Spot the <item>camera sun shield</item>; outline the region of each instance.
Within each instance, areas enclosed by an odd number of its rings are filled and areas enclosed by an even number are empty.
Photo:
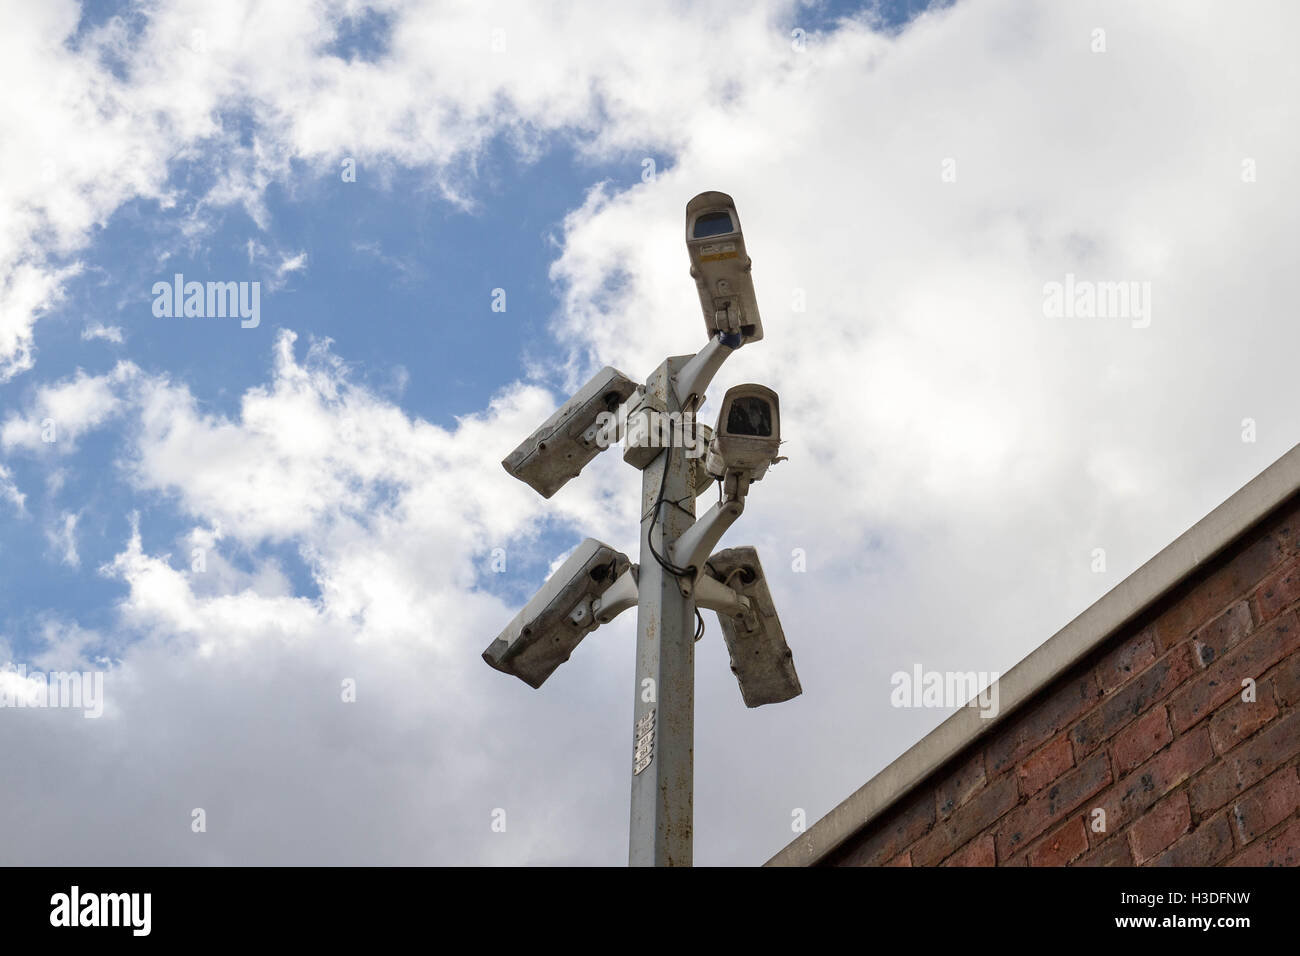
[[[592,606],[630,567],[629,557],[594,538],[586,538],[549,578],[546,583],[483,653],[483,659],[495,669],[518,677],[533,688],[539,688],[558,666],[568,660],[572,652],[585,636],[598,625]]]

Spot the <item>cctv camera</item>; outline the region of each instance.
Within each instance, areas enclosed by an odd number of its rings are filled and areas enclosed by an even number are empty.
[[[743,341],[757,341],[764,335],[751,276],[751,259],[747,254],[739,219],[731,196],[720,192],[705,192],[694,197],[686,206],[686,241],[691,264],[691,276],[695,279],[709,338],[719,335],[740,335]]]
[[[747,546],[719,551],[707,561],[706,570],[713,578],[748,599],[749,607],[728,613],[716,612],[730,657],[732,672],[736,675],[744,702],[750,708],[790,700],[803,692],[756,550]]]
[[[613,616],[600,613],[599,600],[630,568],[629,557],[593,538],[586,538],[484,652],[483,659],[495,669],[518,677],[533,688],[539,688],[555,669],[568,659],[579,642],[598,625],[598,619],[607,620]]]
[[[673,561],[680,567],[697,569],[724,533],[741,515],[751,482],[760,480],[777,457],[779,446],[779,406],[777,394],[762,385],[746,384],[730,388],[724,397],[717,425],[708,441],[704,470],[707,475],[722,482],[718,503],[692,524],[670,547]],[[690,583],[685,580],[678,580],[684,594],[689,593]]]
[[[716,478],[722,478],[729,473],[739,473],[754,481],[760,480],[777,457],[780,443],[779,399],[775,392],[761,385],[744,384],[732,387],[725,394],[714,433],[709,443],[705,463],[707,471]]]
[[[577,476],[592,459],[616,440],[617,409],[636,389],[636,384],[616,369],[606,366],[501,462],[508,473],[530,485],[544,497],[549,498],[570,479]]]

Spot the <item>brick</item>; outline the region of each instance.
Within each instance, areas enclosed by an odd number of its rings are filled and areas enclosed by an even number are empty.
[[[1132,677],[1146,669],[1158,657],[1155,632],[1151,627],[1125,642],[1102,658],[1096,668],[1097,681],[1104,693],[1108,693],[1120,686]]]
[[[1300,654],[1293,654],[1273,672],[1272,679],[1274,686],[1274,695],[1277,703],[1282,706],[1294,706],[1300,702]]]
[[[1026,857],[1027,864],[1031,866],[1064,866],[1088,850],[1088,836],[1082,817],[1074,816],[1046,837],[1030,850]]]
[[[1192,808],[1197,815],[1203,815],[1220,807],[1300,752],[1300,711],[1295,711],[1280,719],[1274,721],[1223,758],[1220,763],[1192,781],[1189,792]]]
[[[1274,523],[1270,532],[1278,539],[1282,548],[1287,554],[1294,555],[1300,552],[1300,509],[1296,509],[1284,515]]]
[[[963,847],[946,859],[942,865],[946,867],[992,867],[996,865],[994,842],[992,834],[986,834],[969,842]]]
[[[1175,739],[1172,744],[1127,776],[1120,780],[1116,786],[1102,795],[1095,805],[1105,810],[1107,833],[1113,833],[1129,822],[1137,819],[1153,804],[1204,767],[1214,756],[1207,729],[1200,728],[1193,733]],[[1106,834],[1097,834],[1093,842],[1100,843]]]
[[[1130,772],[1171,741],[1173,736],[1168,724],[1166,708],[1162,705],[1158,705],[1113,739],[1112,750],[1117,776],[1122,776]]]
[[[1241,690],[1241,680],[1246,677],[1259,678],[1268,669],[1300,646],[1300,623],[1293,612],[1262,628],[1222,658],[1171,698],[1169,705],[1171,727],[1179,734],[1206,716]]]
[[[1167,649],[1181,642],[1204,623],[1215,617],[1226,607],[1245,596],[1288,556],[1277,537],[1270,535],[1257,539],[1231,557],[1224,565],[1184,593],[1154,624],[1161,650]]]
[[[945,819],[967,802],[973,794],[982,788],[986,782],[984,754],[981,749],[971,757],[967,759],[945,778],[936,788],[937,815],[939,819]]]
[[[1005,776],[986,786],[946,820],[938,822],[930,833],[915,843],[911,849],[913,866],[929,866],[937,863],[965,844],[988,825],[1000,817],[1016,804],[1019,798],[1016,782],[1011,776]]]
[[[886,867],[911,867],[911,860],[910,851],[905,851],[887,862],[883,865]]]
[[[1156,639],[1158,652],[1164,652],[1177,645],[1190,636],[1205,619],[1199,608],[1184,596],[1158,617],[1153,626]]]
[[[1271,775],[1244,795],[1233,807],[1230,816],[1236,829],[1239,843],[1244,846],[1263,834],[1295,812],[1300,805],[1300,777],[1295,766],[1287,766]]]
[[[1054,780],[1074,765],[1073,752],[1069,738],[1062,734],[1045,745],[1025,760],[1016,770],[1016,777],[1019,781],[1021,795],[1030,796]]]
[[[1191,827],[1191,810],[1185,791],[1178,791],[1159,802],[1148,812],[1133,823],[1127,831],[1134,859],[1138,864],[1142,864],[1170,846]]]
[[[1110,762],[1105,753],[1099,753],[1060,778],[1050,786],[1007,815],[997,832],[998,859],[1005,859],[1017,850],[1111,782]]]
[[[1225,817],[1221,816],[1208,822],[1204,822],[1188,835],[1183,837],[1164,853],[1152,861],[1150,865],[1165,867],[1212,866],[1225,858],[1232,852],[1233,844],[1230,827]]]
[[[1193,782],[1189,789],[1189,798],[1195,811],[1199,815],[1211,812],[1225,804],[1244,788],[1238,778],[1238,770],[1233,759],[1217,765]]]
[[[873,826],[865,838],[851,838],[852,846],[837,857],[835,864],[842,866],[877,866],[896,856],[930,829],[935,819],[934,797],[928,790],[914,796],[899,809],[889,815],[887,823],[877,828]]]
[[[1075,861],[1072,866],[1105,867],[1126,867],[1134,865],[1128,840],[1123,834],[1106,841],[1086,855]]]
[[[1054,686],[1043,699],[1029,707],[1021,717],[1012,717],[1009,725],[986,746],[986,765],[988,776],[993,777],[1010,769],[1090,708],[1101,695],[1093,673],[1089,672],[1081,677]]]
[[[1284,866],[1291,867],[1300,866],[1300,820],[1296,820],[1279,832],[1263,840],[1259,840],[1228,862],[1230,866]]]
[[[1198,669],[1191,659],[1191,648],[1187,645],[1180,645],[1112,695],[1104,699],[1094,710],[1083,717],[1071,732],[1076,751],[1076,759],[1090,753],[1101,743],[1157,702],[1169,694]]]
[[[1253,628],[1253,620],[1248,602],[1243,601],[1235,604],[1197,632],[1193,639],[1196,660],[1202,668],[1207,667],[1241,641]]]
[[[1264,582],[1255,594],[1256,605],[1259,609],[1261,622],[1267,622],[1295,603],[1300,600],[1300,560],[1293,560]]]
[[[1256,685],[1256,699],[1248,702],[1241,699],[1240,694],[1214,714],[1209,723],[1211,739],[1217,752],[1225,753],[1253,734],[1277,715],[1271,682],[1266,680]]]

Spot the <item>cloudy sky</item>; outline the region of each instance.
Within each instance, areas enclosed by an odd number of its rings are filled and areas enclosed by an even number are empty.
[[[0,53],[0,683],[20,690],[33,671],[101,670],[105,713],[0,708],[0,863],[331,863],[620,864],[626,861],[635,615],[595,631],[539,692],[484,665],[480,652],[579,539],[592,534],[635,556],[639,474],[610,453],[547,502],[503,472],[498,462],[601,364],[641,380],[668,354],[690,354],[704,342],[681,232],[684,202],[706,188],[731,192],[743,219],[767,336],[733,356],[715,381],[706,419],[728,385],[762,381],[781,394],[786,461],[768,473],[722,544],[758,546],[805,689],[794,702],[746,710],[714,620],[697,649],[696,863],[759,864],[791,839],[796,810],[814,821],[942,720],[948,710],[892,708],[890,675],[914,668],[1003,672],[1300,439],[1300,326],[1293,292],[1300,157],[1295,4],[1178,2],[722,3],[72,2],[4,3]],[[185,280],[260,283],[259,320],[156,316],[154,284]],[[1050,289],[1123,282],[1126,309],[1053,309]]]

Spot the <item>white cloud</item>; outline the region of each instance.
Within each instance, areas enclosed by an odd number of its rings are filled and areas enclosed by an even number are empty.
[[[3,240],[0,236],[0,385],[33,365],[33,326],[39,317],[62,298],[62,282],[79,273],[80,267],[76,265],[53,269],[44,269],[15,257],[5,262]]]
[[[76,513],[65,511],[60,514],[56,525],[46,531],[46,537],[52,547],[56,550],[59,560],[70,567],[79,567],[81,562],[77,547],[76,530],[79,517]]]
[[[295,272],[305,270],[308,256],[306,252],[301,252],[294,256],[285,258],[277,269],[277,276],[283,276]]]
[[[51,615],[39,622],[39,640],[37,648],[31,655],[31,669],[48,671],[76,670],[89,665],[101,667],[112,662],[97,653],[97,649],[104,643],[104,637],[99,632],[84,628],[75,622]]]
[[[107,326],[101,323],[94,323],[82,331],[81,337],[83,341],[100,340],[108,341],[119,345],[124,343],[123,329],[117,326]]]
[[[116,416],[123,409],[123,394],[139,374],[139,368],[129,361],[121,361],[105,375],[87,375],[81,368],[69,379],[57,384],[40,386],[24,413],[11,412],[0,426],[0,442],[6,450],[16,447],[34,451],[46,446],[65,453],[75,449],[78,438]]]
[[[0,499],[9,502],[20,515],[25,513],[25,496],[19,489],[13,478],[12,473],[6,466],[0,464]]]

